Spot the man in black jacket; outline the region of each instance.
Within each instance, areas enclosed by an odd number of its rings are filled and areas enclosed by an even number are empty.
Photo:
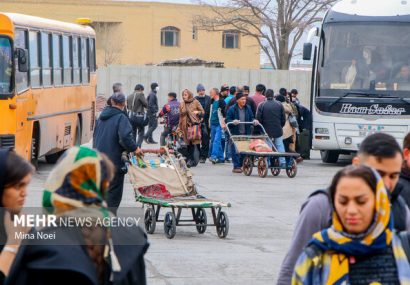
[[[410,208],[410,133],[408,133],[404,139],[403,144],[403,150],[404,162],[402,166],[402,169],[400,174],[399,183],[400,196],[404,199],[409,208]]]
[[[148,102],[148,106],[147,113],[149,120],[148,129],[144,137],[145,142],[148,144],[154,144],[158,143],[153,140],[153,132],[154,132],[158,125],[157,114],[159,110],[158,104],[157,93],[159,89],[159,87],[157,83],[152,83],[151,86],[151,91],[148,96],[147,100]]]
[[[107,201],[108,206],[115,214],[119,206],[122,198],[124,179],[123,163],[121,158],[123,151],[132,152],[136,152],[138,155],[140,151],[137,146],[131,125],[127,117],[123,111],[125,107],[125,96],[121,93],[116,93],[111,96],[111,106],[107,106],[102,112],[96,124],[93,139],[93,148],[106,154],[114,164],[116,169],[114,178],[111,182],[108,190]]]
[[[201,163],[205,163],[206,159],[208,158],[210,138],[209,133],[210,133],[209,124],[211,101],[211,100],[210,96],[206,95],[205,92],[205,88],[202,84],[198,84],[197,87],[197,93],[198,95],[194,98],[199,101],[201,105],[205,112],[202,123],[201,128],[202,137],[201,141],[200,152],[200,158],[199,162]]]
[[[285,152],[285,149],[283,141],[283,127],[286,122],[285,110],[282,104],[274,99],[274,94],[273,90],[269,89],[266,92],[266,100],[259,105],[257,113],[256,118],[262,125],[265,129],[268,135],[272,140],[276,148],[280,152]],[[279,161],[283,166],[286,162],[284,158],[280,157]]]

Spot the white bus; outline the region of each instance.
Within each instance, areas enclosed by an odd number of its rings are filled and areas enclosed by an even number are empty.
[[[313,120],[312,148],[321,151],[323,163],[336,163],[340,154],[353,153],[357,151],[362,141],[367,135],[377,132],[385,132],[391,134],[401,143],[403,138],[410,130],[410,0],[342,0],[336,4],[326,13],[321,28],[314,28],[309,33],[307,43],[304,44],[303,59],[308,60],[313,59],[311,101]]]

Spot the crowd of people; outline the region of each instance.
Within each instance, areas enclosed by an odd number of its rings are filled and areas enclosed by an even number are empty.
[[[281,152],[301,152],[302,156],[298,157],[297,162],[301,162],[304,158],[309,158],[310,152],[309,138],[304,141],[298,138],[309,137],[311,133],[311,115],[309,110],[300,103],[297,90],[292,88],[291,93],[282,87],[276,95],[272,89],[268,89],[262,84],[258,84],[255,88],[255,95],[250,95],[250,86],[230,86],[224,85],[219,88],[210,88],[208,96],[204,84],[198,84],[196,88],[196,96],[188,89],[183,89],[180,102],[175,92],[168,93],[168,103],[159,109],[157,94],[159,87],[157,83],[152,83],[150,92],[146,100],[144,93],[144,88],[141,84],[137,84],[133,93],[126,97],[126,107],[137,146],[141,148],[143,141],[147,144],[156,144],[153,138],[153,131],[158,127],[157,118],[164,118],[164,129],[160,137],[160,146],[166,146],[168,137],[174,132],[178,135],[185,150],[181,150],[187,160],[188,167],[195,167],[199,163],[205,163],[207,159],[214,164],[233,162],[233,173],[242,173],[242,159],[230,139],[230,135],[250,135],[260,132],[259,123],[263,126],[274,143],[277,150]],[[281,167],[287,167],[285,158],[280,158]],[[118,83],[113,86],[114,95],[123,91],[116,92],[116,88],[122,84]],[[254,126],[244,124],[252,122]]]
[[[66,151],[50,174],[44,186],[42,205],[45,211],[60,217],[90,217],[93,227],[57,228],[35,228],[15,227],[12,217],[21,213],[27,194],[27,188],[34,170],[31,164],[11,150],[0,150],[0,207],[0,284],[55,284],[57,279],[59,284],[146,284],[144,255],[148,247],[146,236],[139,227],[125,228],[98,227],[95,223],[98,218],[116,216],[122,197],[125,170],[122,159],[124,151],[142,155],[141,141],[154,142],[149,135],[156,126],[157,117],[167,115],[165,128],[161,138],[161,144],[173,129],[180,134],[189,151],[188,162],[194,167],[196,150],[200,160],[210,159],[214,163],[224,162],[230,150],[235,172],[241,172],[241,158],[227,136],[227,127],[232,135],[244,135],[258,132],[257,126],[262,123],[278,150],[295,151],[295,136],[302,127],[305,132],[305,112],[295,96],[283,89],[275,96],[274,91],[260,84],[256,86],[256,95],[250,96],[247,86],[214,88],[206,96],[204,86],[198,85],[196,98],[188,88],[182,91],[182,102],[178,102],[176,93],[168,93],[168,103],[160,110],[153,107],[148,115],[143,108],[149,108],[150,102],[157,102],[156,93],[159,89],[157,83],[151,86],[151,98],[145,101],[143,85],[136,85],[134,93],[126,98],[117,84],[108,104],[101,113],[96,124],[93,140],[93,149],[82,146],[74,147]],[[375,133],[364,139],[357,154],[350,165],[337,172],[328,188],[313,191],[302,206],[288,252],[282,264],[277,285],[299,284],[410,284],[410,133],[405,137],[402,148],[394,137],[384,133]],[[58,244],[42,241],[16,239],[15,232],[50,234],[51,230],[65,238]],[[208,137],[202,134],[204,127],[208,133]],[[143,129],[148,125],[149,130],[146,134]],[[144,126],[137,129],[135,122]],[[294,120],[299,123],[297,130]]]

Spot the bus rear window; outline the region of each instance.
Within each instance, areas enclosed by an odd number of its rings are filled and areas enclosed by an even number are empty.
[[[12,58],[11,43],[9,39],[8,38],[0,37],[0,94],[8,94],[12,93],[11,74],[12,76]]]

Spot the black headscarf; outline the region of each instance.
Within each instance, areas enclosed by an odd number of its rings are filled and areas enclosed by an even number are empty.
[[[5,150],[0,150],[0,252],[1,252],[7,240],[7,236],[4,224],[4,215],[5,211],[4,206],[2,202],[2,197],[4,192],[5,186],[5,179],[7,176],[6,170],[7,168],[7,161],[10,150],[8,149],[3,149]]]

